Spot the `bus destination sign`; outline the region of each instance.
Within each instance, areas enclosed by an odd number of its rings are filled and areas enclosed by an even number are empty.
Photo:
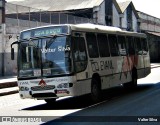
[[[46,36],[57,34],[67,34],[68,32],[68,27],[66,26],[52,26],[50,27],[46,27],[34,29],[29,30],[22,32],[21,33],[20,38],[23,39],[29,39],[33,37],[37,37]]]
[[[48,28],[40,29],[38,31],[38,29],[34,31],[34,37],[45,36],[51,35],[54,34],[61,34],[62,32],[62,28],[60,27],[56,27],[52,28]]]

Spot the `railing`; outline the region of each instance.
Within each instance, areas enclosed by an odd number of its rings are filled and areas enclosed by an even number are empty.
[[[26,7],[14,4],[8,3],[6,3],[6,22],[11,24],[14,23],[14,26],[18,26],[31,27],[40,26],[48,24],[64,24],[68,23],[71,24],[88,23],[94,23],[94,20],[92,19],[82,17],[74,16],[69,14],[61,13],[52,12],[44,10],[37,9],[29,7]],[[13,19],[12,20],[12,21],[9,20]]]

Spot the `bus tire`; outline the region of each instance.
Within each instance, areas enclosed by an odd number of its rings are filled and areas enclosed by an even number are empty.
[[[91,100],[95,103],[100,101],[101,97],[101,89],[100,80],[99,80],[95,78],[93,78],[91,84]]]
[[[131,80],[132,84],[131,83],[132,87],[132,88],[136,88],[137,86],[137,71],[135,71],[134,73],[133,71],[132,78],[132,82]]]
[[[135,89],[137,86],[137,71],[135,67],[132,71],[132,81],[128,83],[123,84],[124,87],[126,88]]]
[[[55,103],[56,101],[56,99],[54,98],[50,99],[45,99],[45,102],[50,105]]]

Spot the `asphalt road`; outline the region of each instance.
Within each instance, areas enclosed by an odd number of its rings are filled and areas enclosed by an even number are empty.
[[[149,76],[143,79],[138,80],[138,85],[137,89],[133,90],[127,90],[122,87],[117,87],[107,90],[103,92],[103,98],[101,102],[96,104],[90,102],[88,96],[84,96],[75,98],[62,99],[56,102],[55,105],[48,105],[42,100],[20,99],[18,94],[16,94],[0,97],[0,116],[7,116],[19,118],[25,118],[31,117],[40,118],[41,120],[37,122],[34,122],[34,124],[53,124],[57,125],[62,124],[76,125],[80,124],[85,125],[95,125],[104,124],[110,125],[114,124],[125,125],[123,124],[132,125],[156,125],[160,124],[160,78],[159,76],[160,72],[160,68],[154,68]],[[20,122],[13,121],[17,123],[23,124]],[[34,121],[30,121],[29,125],[31,123]],[[3,123],[4,122],[0,122],[0,124]]]

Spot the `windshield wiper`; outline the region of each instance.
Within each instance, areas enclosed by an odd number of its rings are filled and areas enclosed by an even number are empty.
[[[67,34],[60,34],[56,35],[50,35],[52,36],[50,40],[48,41],[47,42],[45,49],[46,47],[46,49],[50,47],[57,37],[60,37],[67,36]]]
[[[57,37],[55,34],[53,37],[52,37],[47,41],[46,42],[46,46],[45,47],[46,49],[50,47]]]

